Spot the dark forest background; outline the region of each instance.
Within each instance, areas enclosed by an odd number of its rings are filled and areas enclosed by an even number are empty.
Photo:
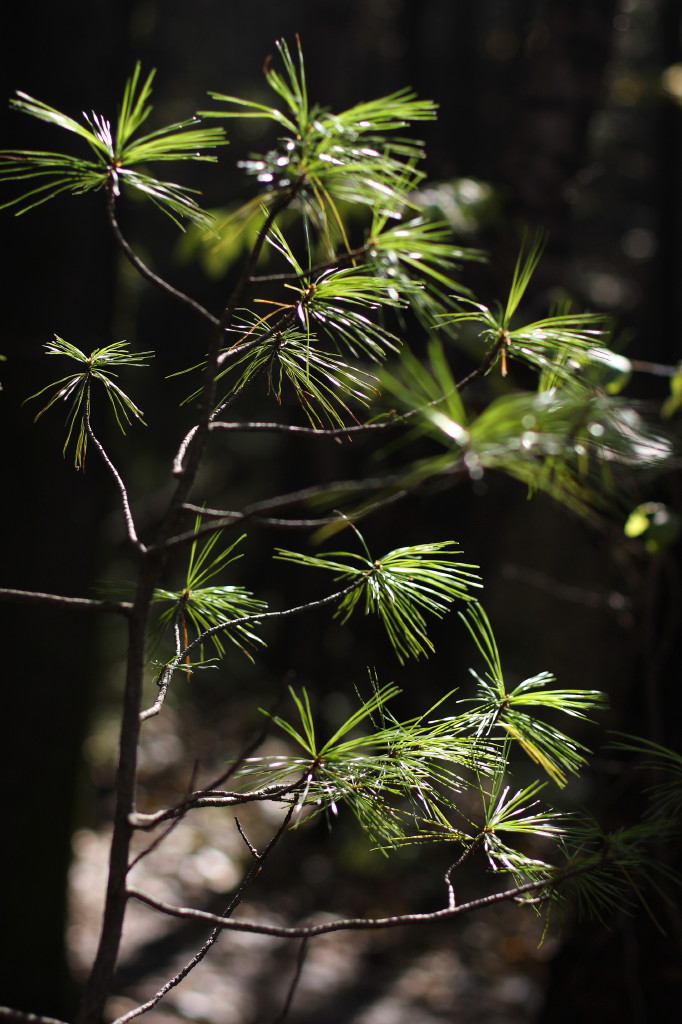
[[[567,293],[582,307],[613,312],[624,351],[640,363],[676,364],[682,357],[682,13],[678,0],[250,0],[76,0],[65,5],[17,4],[1,37],[2,148],[51,148],[50,130],[6,111],[6,102],[17,88],[74,115],[82,109],[112,113],[135,60],[158,69],[154,96],[160,124],[202,107],[207,89],[252,96],[262,89],[260,67],[279,37],[302,38],[311,95],[322,105],[337,109],[408,85],[441,105],[439,122],[425,127],[427,173],[433,182],[456,182],[462,240],[491,252],[490,270],[474,282],[484,301],[504,290],[516,255],[520,224],[541,225],[550,235],[534,297],[538,305]],[[604,689],[611,699],[607,726],[634,731],[680,750],[680,557],[674,548],[652,555],[622,535],[622,519],[589,528],[540,499],[530,505],[519,487],[491,479],[481,495],[460,490],[428,502],[410,501],[375,528],[398,543],[454,536],[482,567],[487,605],[512,672],[556,671],[562,686]],[[22,399],[43,385],[42,346],[55,333],[85,348],[126,337],[158,352],[158,378],[180,368],[192,323],[147,288],[132,283],[107,232],[101,196],[59,201],[17,220],[4,213],[1,336],[3,463],[3,586],[87,595],[102,577],[126,569],[118,544],[109,483],[95,461],[79,476],[63,462],[50,423],[36,425]],[[115,701],[115,640],[104,638],[99,623],[75,623],[62,611],[44,614],[3,604],[2,827],[0,1003],[68,1017],[74,990],[65,957],[66,878],[74,829],[96,827],[107,811],[109,778],[88,737]],[[680,995],[682,953],[680,917],[663,902],[655,907],[665,938],[644,910],[597,925],[569,921],[538,977],[542,996],[511,1020],[641,1022],[658,1019]],[[214,685],[185,696],[178,708],[185,744],[210,743],[208,724],[234,715],[247,730],[252,707],[282,683],[284,665],[310,686],[321,663],[328,694],[338,693],[360,664],[333,628],[314,640],[305,622],[272,634],[262,676],[237,669],[231,695]],[[294,488],[310,469],[337,478],[354,471],[344,452],[331,465],[317,466],[320,455],[257,447],[225,450],[232,469],[231,493],[246,499],[264,486]],[[175,235],[153,215],[139,223],[130,207],[126,229],[161,270],[213,309],[227,287],[178,250]],[[393,957],[391,971],[409,966],[411,937],[403,935],[403,952],[382,952],[316,1019],[323,1024],[350,1021],[384,976],[380,956]],[[637,780],[616,773],[607,754],[601,754],[584,797],[606,818],[639,799]],[[236,128],[220,175],[205,174],[206,206],[249,194],[232,162],[259,142]],[[383,882],[347,855],[342,896],[362,911],[364,892],[409,884],[404,900],[428,901],[429,883],[416,887],[397,874]],[[157,507],[162,466],[139,459],[132,472],[136,501],[151,522]],[[642,483],[632,502],[654,499],[682,510],[679,476]],[[152,389],[140,396],[159,454],[173,452],[181,427],[155,421]],[[667,378],[639,372],[628,388],[655,412],[667,393]],[[255,538],[251,543],[252,587],[278,592]],[[436,660],[430,678],[434,691],[451,685],[452,661]],[[289,884],[286,862],[272,880],[274,903]],[[446,1007],[428,1020],[460,1020],[456,1007]],[[121,990],[144,969],[133,965],[120,979]],[[302,844],[327,843],[326,835],[312,831]],[[145,953],[157,966],[165,954],[160,947]],[[440,879],[438,857],[424,872]],[[455,941],[439,933],[431,945]]]

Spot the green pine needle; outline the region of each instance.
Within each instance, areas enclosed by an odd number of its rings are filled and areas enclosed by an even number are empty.
[[[234,551],[244,538],[245,534],[224,549],[215,552],[220,540],[220,534],[216,532],[203,541],[195,540],[191,546],[184,585],[181,590],[171,591],[159,588],[153,594],[154,603],[168,605],[159,616],[156,629],[157,637],[172,628],[177,630],[177,644],[182,651],[193,641],[217,627],[225,627],[211,633],[210,641],[218,657],[222,658],[225,654],[224,638],[228,639],[250,657],[248,646],[265,643],[252,628],[257,622],[257,613],[267,607],[266,603],[254,597],[244,588],[230,584],[208,585],[242,556]],[[185,661],[186,671],[191,672],[192,666],[189,658]],[[204,660],[203,643],[200,647],[200,660]],[[201,517],[197,516],[195,528],[201,524]],[[250,621],[230,623],[245,617]]]
[[[226,143],[222,129],[204,128],[197,116],[169,125],[142,136],[136,134],[151,112],[150,101],[154,70],[142,81],[139,62],[126,85],[115,129],[101,114],[83,114],[83,124],[42,102],[20,91],[11,103],[14,109],[76,135],[86,143],[90,151],[90,159],[55,152],[7,150],[0,152],[0,179],[32,182],[36,185],[0,207],[15,207],[16,214],[21,214],[65,192],[76,194],[106,188],[116,197],[124,185],[143,194],[178,224],[182,218],[206,227],[210,220],[194,199],[195,190],[150,176],[142,168],[149,163],[160,161],[215,161],[215,156],[200,152]]]
[[[335,115],[309,103],[300,43],[294,56],[284,40],[276,44],[284,73],[268,62],[264,70],[266,81],[282,103],[278,107],[215,92],[209,94],[226,109],[202,111],[202,116],[216,118],[253,118],[270,120],[287,133],[275,150],[251,158],[242,165],[248,173],[254,175],[262,189],[261,198],[266,204],[283,191],[294,189],[300,206],[329,240],[337,230],[344,234],[338,203],[359,204],[391,217],[398,216],[407,201],[407,196],[424,177],[415,165],[422,155],[422,143],[396,133],[414,122],[434,119],[436,108],[432,102],[417,99],[408,88],[373,101],[358,104]]]
[[[321,558],[278,548],[277,557],[285,561],[335,572],[335,580],[354,585],[353,589],[340,600],[336,615],[345,623],[359,605],[363,605],[365,614],[376,614],[382,623],[398,659],[402,663],[408,658],[430,654],[435,649],[427,634],[427,625],[423,612],[442,617],[455,599],[471,601],[470,589],[481,585],[474,566],[457,561],[458,550],[452,550],[456,542],[446,541],[399,548],[378,559],[373,559],[365,547],[365,555],[340,551]]]
[[[70,343],[55,335],[54,340],[44,346],[47,354],[67,357],[78,363],[81,369],[55,381],[30,396],[26,402],[55,389],[46,403],[34,417],[35,422],[49,409],[59,401],[70,402],[67,417],[67,431],[63,449],[64,456],[75,434],[74,462],[76,469],[84,468],[87,452],[91,404],[91,389],[94,381],[103,386],[118,425],[123,433],[132,420],[136,419],[143,423],[141,411],[112,378],[116,376],[111,367],[138,367],[147,365],[146,360],[154,355],[151,351],[130,353],[128,341],[121,341],[92,351],[89,356]]]
[[[524,709],[541,707],[585,719],[587,711],[604,708],[605,699],[602,693],[590,690],[557,690],[547,688],[555,679],[550,673],[544,672],[525,680],[509,691],[506,686],[496,641],[488,618],[480,604],[472,603],[460,616],[484,659],[487,671],[484,679],[471,669],[478,686],[477,705],[471,713],[470,722],[480,736],[489,736],[497,732],[516,742],[527,755],[560,787],[567,783],[567,773],[577,774],[586,762],[587,747],[537,718]]]
[[[293,783],[299,811],[306,807],[308,815],[328,811],[337,815],[342,804],[347,805],[371,839],[382,851],[411,842],[431,841],[446,819],[441,808],[451,806],[447,794],[467,788],[462,773],[493,773],[500,766],[495,748],[465,736],[458,724],[428,721],[429,717],[450,694],[417,718],[399,721],[386,706],[400,691],[392,683],[381,687],[372,676],[372,694],[340,724],[327,741],[317,740],[320,733],[306,689],[299,694],[289,688],[298,719],[296,723],[264,711],[293,744],[295,753],[250,758],[243,773],[267,784]]]

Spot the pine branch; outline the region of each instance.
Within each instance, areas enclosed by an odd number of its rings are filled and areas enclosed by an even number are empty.
[[[129,616],[133,608],[133,604],[129,602],[100,599],[79,598],[7,588],[0,588],[0,600],[18,604],[41,605],[50,605],[71,610],[98,611]]]
[[[191,908],[174,906],[134,887],[128,888],[128,896],[168,916],[186,920],[206,921],[227,930],[287,939],[303,939],[343,931],[374,931],[414,925],[425,925],[451,919],[482,908],[510,901],[518,901],[520,897],[546,890],[550,886],[557,886],[570,879],[593,869],[591,863],[556,871],[552,877],[528,882],[503,891],[469,901],[454,907],[449,903],[441,909],[424,913],[416,913],[374,918],[342,918],[315,925],[281,926],[230,918]]]
[[[191,309],[203,319],[214,326],[218,326],[220,322],[218,318],[208,311],[198,302],[190,296],[176,288],[149,268],[134,251],[122,233],[116,214],[116,196],[113,189],[110,189],[107,196],[107,215],[112,232],[119,246],[126,257],[139,274],[170,297]]]

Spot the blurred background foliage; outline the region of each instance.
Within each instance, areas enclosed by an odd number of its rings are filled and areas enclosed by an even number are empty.
[[[526,305],[531,319],[564,300],[615,317],[615,347],[627,353],[635,370],[623,393],[643,399],[645,414],[679,436],[679,382],[682,252],[682,13],[676,0],[330,0],[246,3],[242,0],[76,0],[66,6],[19,5],[2,40],[2,98],[19,89],[75,116],[83,109],[111,112],[136,60],[158,69],[154,91],[157,123],[181,120],[206,104],[208,89],[263,100],[262,62],[279,37],[302,36],[310,93],[323,106],[337,109],[409,86],[441,106],[438,122],[418,126],[428,150],[420,202],[450,223],[460,244],[487,249],[491,263],[468,265],[464,279],[483,303],[506,295],[524,225],[545,230],[549,239]],[[599,722],[680,749],[680,552],[673,527],[682,511],[679,474],[638,482],[615,515],[589,527],[540,497],[529,503],[522,486],[494,476],[429,497],[415,497],[362,525],[371,549],[454,538],[481,568],[488,611],[512,679],[549,669],[563,686],[605,690],[611,704]],[[125,338],[156,352],[154,375],[140,375],[134,394],[150,426],[128,475],[141,526],[153,523],[165,496],[166,466],[190,417],[180,404],[173,423],[158,415],[171,397],[186,398],[190,377],[165,378],[202,357],[204,341],[191,315],[136,278],[107,233],[101,195],[50,204],[39,219],[3,217],[2,399],[6,528],[4,585],[85,596],[104,580],[125,578],[127,554],[109,482],[94,458],[83,475],[71,472],[51,438],[54,426],[20,405],[44,377],[42,346],[56,333],[86,350]],[[43,615],[40,646],[33,643],[35,612],[5,605],[4,814],[12,841],[5,844],[1,1002],[67,1017],[73,992],[63,941],[72,835],[77,828],[77,905],[87,918],[93,887],[84,850],[96,856],[110,800],[121,638],[116,627],[55,612]],[[572,920],[538,953],[533,925],[512,924],[508,908],[454,928],[363,940],[347,957],[313,958],[320,992],[305,990],[291,1022],[408,1020],[645,1021],[664,1011],[679,992],[682,926],[675,909],[662,902],[654,908],[665,937],[643,910],[632,920],[616,916],[607,929]],[[399,667],[375,626],[359,619],[350,633],[323,614],[264,629],[269,647],[253,664],[236,651],[227,671],[201,673],[173,693],[173,705],[148,734],[143,752],[150,807],[183,791],[195,760],[206,777],[242,748],[259,724],[256,705],[269,706],[289,683],[305,687],[332,723],[348,710],[348,698],[371,662],[383,682],[398,681],[407,715],[414,687],[427,704],[464,681],[474,656],[465,631],[448,618],[437,626],[427,685],[418,666]],[[331,834],[321,821],[294,834],[289,856],[271,864],[258,898],[283,914],[327,909],[359,913],[429,907],[448,855],[406,851],[393,867],[361,847],[351,823],[342,818]],[[204,477],[207,501],[230,507],[316,481],[353,477],[365,460],[362,442],[332,447],[262,435],[221,436]],[[157,270],[213,310],[229,291],[238,246],[207,250],[132,202],[121,216],[126,234]],[[185,995],[168,1018],[258,1022],[275,1013],[274,993],[286,984],[295,954],[231,945],[222,971],[238,963],[252,991],[216,989],[215,1006]],[[189,888],[208,879],[216,899],[233,884],[243,852],[209,824],[182,842],[160,870]],[[237,162],[268,148],[262,122],[234,121],[219,168],[196,167],[207,208],[236,207],[254,194]],[[640,800],[643,777],[601,750],[576,796],[610,824]],[[277,607],[286,603],[291,570],[271,560],[272,546],[296,547],[302,538],[250,530],[235,581]],[[119,981],[121,995],[157,976],[196,938],[188,927],[152,935],[140,924]],[[50,130],[2,109],[3,147],[51,148]],[[93,938],[81,918],[71,923],[71,963],[82,964]],[[294,571],[298,601],[320,595],[304,569]],[[129,449],[113,428],[104,442],[117,461]],[[268,419],[268,401],[254,397],[249,416]],[[252,820],[255,838],[266,836],[273,823]],[[342,874],[331,874],[332,851]]]

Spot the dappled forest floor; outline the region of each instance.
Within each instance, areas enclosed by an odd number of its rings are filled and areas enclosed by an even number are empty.
[[[531,910],[505,906],[485,908],[459,921],[412,929],[406,942],[406,929],[368,933],[338,932],[310,942],[286,1019],[291,1024],[434,1024],[445,1021],[499,1024],[534,1020],[541,1007],[548,966],[559,944],[551,931],[543,937],[545,921]],[[352,914],[381,914],[406,910],[409,897],[427,898],[378,854],[370,870],[351,871],[341,866],[339,882],[320,843],[305,842],[305,833],[320,827],[303,823],[293,856],[287,837],[235,915],[273,924],[323,921]],[[281,1020],[300,954],[300,943],[244,933],[223,934],[203,961],[145,1017],[155,1024],[181,1020],[210,1020],[212,1024],[264,1024]],[[168,902],[223,913],[251,860],[229,809],[206,808],[193,811],[131,873],[132,884]],[[131,901],[124,935],[122,963],[107,1014],[120,1016],[151,997],[188,963],[207,938],[211,928],[163,917]],[[76,832],[70,884],[71,911],[68,941],[74,975],[85,977],[97,941],[110,836],[109,824]],[[201,738],[201,726],[189,708],[166,709],[147,729],[141,744],[147,798],[171,802],[182,797],[183,775]],[[262,848],[279,824],[282,810],[269,804],[240,807],[239,819],[251,843]],[[437,901],[440,877],[427,853],[413,855],[410,874],[433,873],[431,885]],[[201,768],[207,779],[225,769],[219,763]],[[146,833],[138,837],[138,850],[148,847],[154,838]],[[106,792],[106,779],[94,771],[101,790]],[[344,911],[339,906],[347,897],[352,903]]]

